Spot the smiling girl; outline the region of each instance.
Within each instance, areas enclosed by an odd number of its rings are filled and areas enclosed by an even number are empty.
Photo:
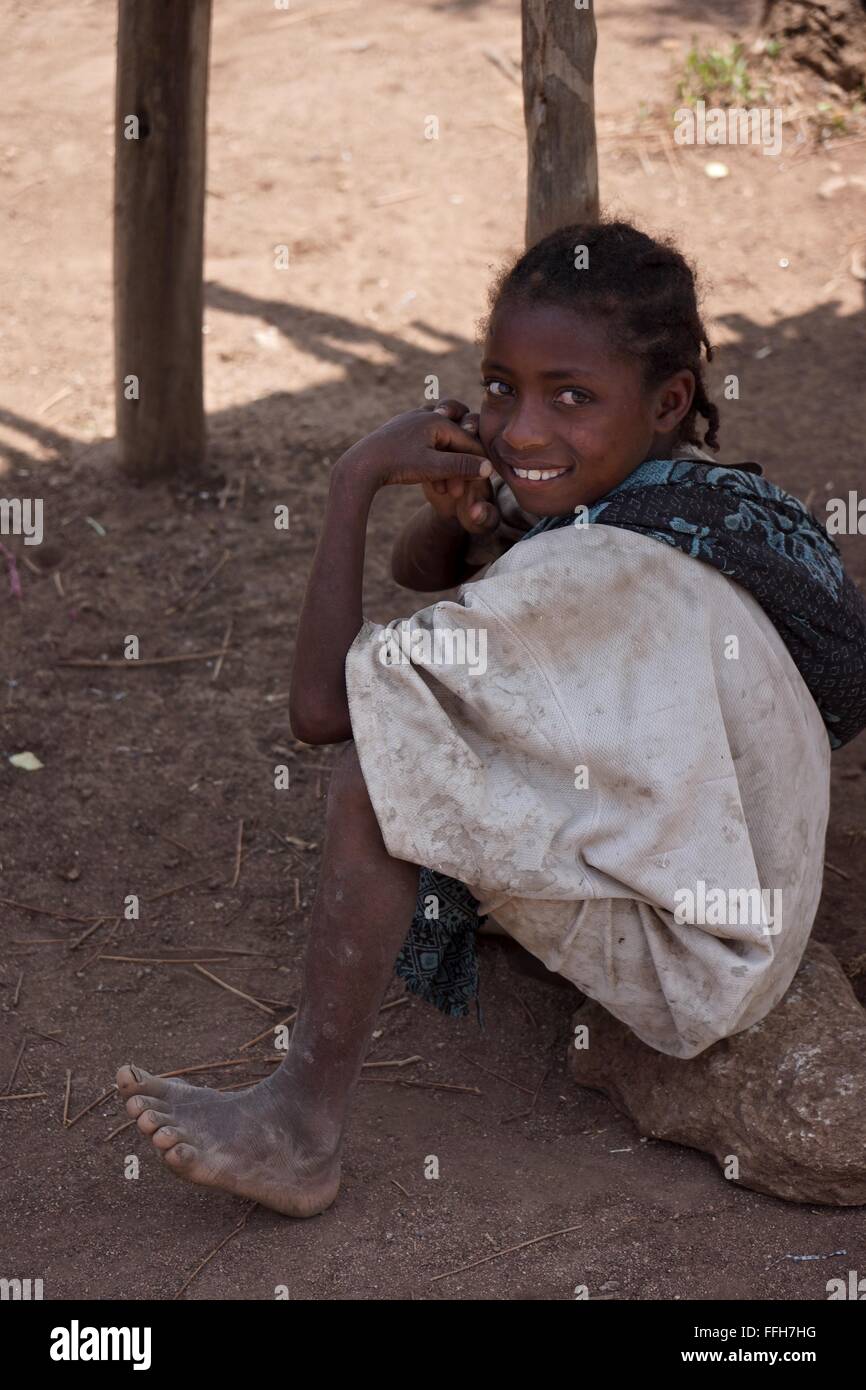
[[[117,1083],[131,1113],[178,1176],[241,1194],[294,1216],[320,1212],[335,1198],[349,1103],[393,968],[415,992],[452,1014],[465,1013],[478,994],[474,933],[485,915],[663,1055],[686,1059],[763,1018],[783,997],[803,955],[820,897],[831,747],[848,741],[866,722],[866,610],[825,533],[796,500],[763,479],[755,465],[721,468],[699,445],[717,448],[718,416],[705,391],[701,349],[709,351],[689,267],[677,251],[620,222],[562,228],[525,253],[495,284],[484,336],[481,414],[456,401],[400,415],[349,449],[334,467],[325,517],[300,620],[290,703],[293,733],[308,743],[346,743],[330,786],[325,843],[299,1013],[287,1058],[272,1076],[245,1093],[223,1094],[123,1067]],[[362,583],[367,516],[380,487],[421,483],[427,500],[396,543],[394,573],[409,588],[439,590],[462,584],[456,596],[384,627],[363,618]],[[484,669],[463,656],[484,633]]]

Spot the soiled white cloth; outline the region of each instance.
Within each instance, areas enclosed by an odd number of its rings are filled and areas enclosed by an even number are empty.
[[[434,604],[400,624],[365,623],[347,657],[346,674],[353,732],[367,786],[389,854],[461,879],[507,932],[661,1051],[686,1058],[763,1017],[785,993],[805,948],[820,897],[829,794],[829,743],[820,713],[775,628],[749,594],[710,566],[662,543],[619,528],[592,525],[554,530],[517,544],[451,600]],[[726,895],[766,892],[772,921],[731,905],[726,915],[685,908],[683,902],[701,903],[721,888]]]

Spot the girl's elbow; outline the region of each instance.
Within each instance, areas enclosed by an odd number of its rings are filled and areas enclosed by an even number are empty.
[[[326,745],[344,742],[352,738],[352,729],[348,713],[341,717],[331,715],[326,711],[304,711],[290,707],[289,715],[291,730],[294,738],[301,742],[311,745]]]

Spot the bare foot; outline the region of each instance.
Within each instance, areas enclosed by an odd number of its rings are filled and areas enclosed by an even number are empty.
[[[117,1072],[117,1087],[141,1133],[148,1135],[170,1169],[181,1178],[255,1200],[288,1216],[307,1217],[320,1213],[332,1203],[339,1189],[340,1165],[334,1148],[299,1115],[284,1087],[271,1076],[248,1091],[228,1094],[170,1079],[155,1077],[135,1066],[125,1065]]]

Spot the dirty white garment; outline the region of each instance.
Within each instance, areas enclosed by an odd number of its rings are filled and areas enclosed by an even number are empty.
[[[463,880],[509,934],[664,1053],[687,1058],[765,1016],[787,990],[806,944],[820,897],[829,794],[829,743],[819,711],[775,628],[749,594],[710,566],[660,542],[620,528],[595,525],[555,529],[514,546],[452,600],[433,604],[402,623],[365,623],[347,657],[346,674],[354,740],[388,853]],[[781,918],[768,923],[735,907],[721,923],[674,920],[687,890],[697,897],[704,890],[768,891],[781,890]],[[447,652],[423,649],[437,631],[453,642],[486,640],[486,661],[446,664]],[[404,656],[394,661],[394,636],[402,631]],[[390,665],[380,659],[391,634]]]

